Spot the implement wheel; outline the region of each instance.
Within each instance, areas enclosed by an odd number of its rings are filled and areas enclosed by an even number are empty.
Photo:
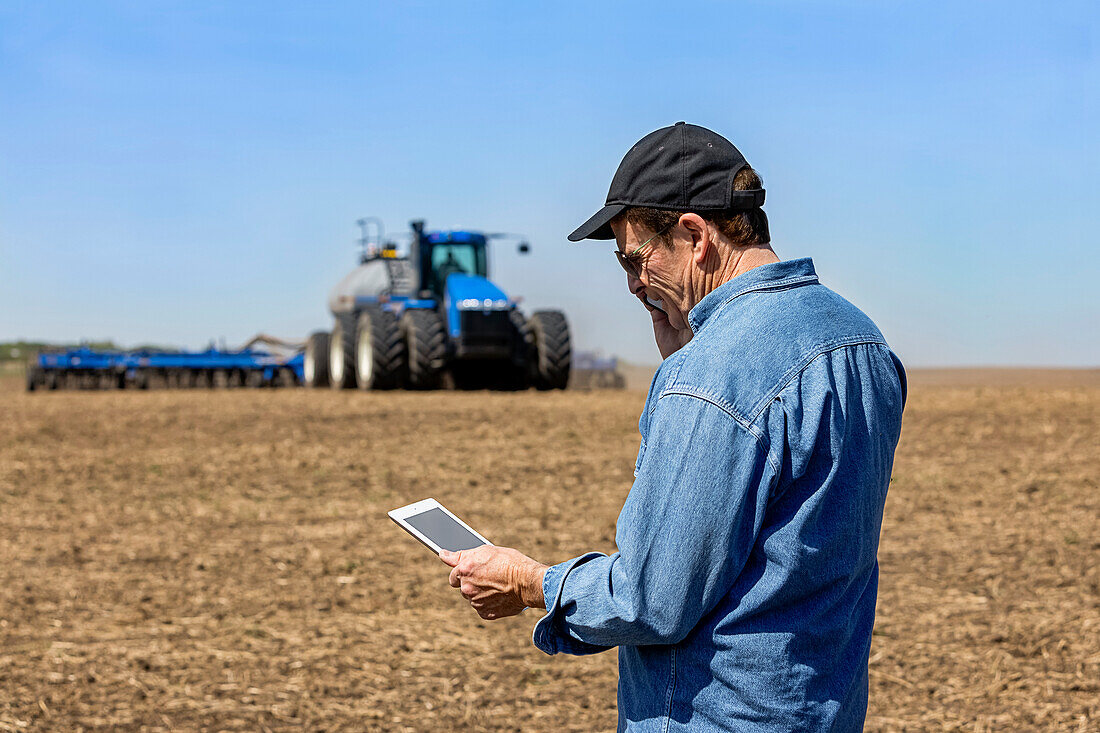
[[[356,356],[357,381],[360,390],[400,388],[406,364],[406,345],[397,319],[393,313],[377,307],[370,307],[360,313],[357,321]]]
[[[30,366],[26,368],[26,391],[34,391],[45,385],[45,378],[43,370],[37,366]]]
[[[535,357],[532,367],[532,381],[538,390],[565,389],[568,383],[571,366],[571,340],[567,321],[563,313],[555,310],[542,310],[533,313],[528,323],[534,337],[535,347]]]
[[[401,323],[405,333],[408,350],[408,384],[411,389],[427,390],[438,389],[441,385],[446,356],[446,336],[441,316],[435,310],[421,309],[405,310]]]
[[[300,385],[295,372],[291,367],[281,367],[277,371],[272,386],[282,388],[292,388]]]
[[[324,387],[328,385],[329,377],[328,361],[330,336],[327,332],[318,331],[311,334],[308,338],[304,356],[303,369],[303,375],[305,386],[312,388]]]

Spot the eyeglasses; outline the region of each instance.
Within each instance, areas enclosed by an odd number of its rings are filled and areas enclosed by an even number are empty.
[[[625,271],[632,277],[637,278],[640,276],[640,264],[646,258],[639,258],[638,253],[652,243],[654,239],[664,234],[672,226],[668,226],[661,230],[637,247],[628,253],[624,253],[617,249],[614,252],[618,261]]]

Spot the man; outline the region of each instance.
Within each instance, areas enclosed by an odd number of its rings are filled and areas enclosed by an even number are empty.
[[[811,260],[780,261],[771,249],[761,181],[730,141],[705,128],[679,123],[647,135],[628,152],[615,174],[605,207],[570,236],[570,240],[614,238],[630,291],[649,309],[663,361],[653,380],[639,424],[642,438],[633,485],[617,522],[616,554],[589,553],[549,568],[510,548],[484,547],[440,556],[452,568],[450,579],[484,619],[501,618],[533,605],[548,611],[535,627],[534,643],[546,653],[588,654],[619,647],[619,731],[859,731],[867,706],[867,669],[877,590],[877,544],[905,396],[904,370],[869,317],[819,282]]]

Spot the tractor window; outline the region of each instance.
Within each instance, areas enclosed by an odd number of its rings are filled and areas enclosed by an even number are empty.
[[[485,276],[487,271],[484,247],[466,243],[455,243],[451,244],[437,244],[432,247],[431,262],[431,286],[434,291],[441,294],[447,277],[451,274],[458,273]]]

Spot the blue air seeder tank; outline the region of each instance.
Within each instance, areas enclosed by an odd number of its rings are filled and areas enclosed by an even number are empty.
[[[564,389],[568,383],[571,363],[570,333],[564,313],[557,310],[538,310],[526,318],[517,307],[517,301],[488,279],[487,240],[499,236],[466,231],[425,231],[423,221],[414,221],[407,256],[399,256],[393,243],[383,244],[380,228],[374,244],[364,235],[360,265],[340,281],[329,296],[329,307],[335,320],[332,332],[312,332],[306,344],[303,382],[312,387],[438,390],[450,381],[458,388],[527,389]],[[529,251],[526,243],[519,244],[520,254]],[[359,221],[365,232],[367,219]]]

